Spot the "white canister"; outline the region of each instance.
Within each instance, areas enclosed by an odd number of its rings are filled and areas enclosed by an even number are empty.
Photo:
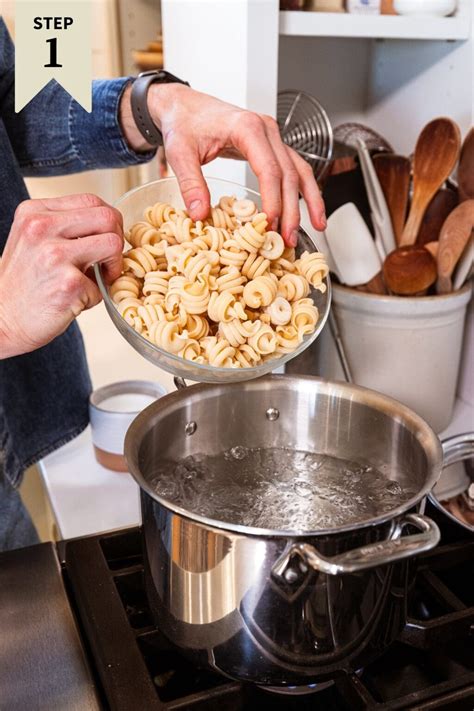
[[[454,407],[462,348],[466,309],[471,297],[471,284],[457,292],[441,296],[410,298],[369,294],[333,284],[332,304],[354,383],[373,389],[397,399],[421,415],[438,434],[449,425]],[[317,372],[327,379],[344,379],[328,326],[319,341]]]
[[[131,423],[140,412],[153,402],[167,393],[166,389],[158,383],[147,381],[134,380],[113,383],[100,388],[92,392],[89,401],[89,412],[94,450],[97,461],[103,466],[114,471],[128,471],[123,451],[125,435]]]

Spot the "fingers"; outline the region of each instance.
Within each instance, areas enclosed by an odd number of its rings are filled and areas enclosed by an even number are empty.
[[[232,139],[235,146],[248,161],[258,180],[262,197],[262,203],[263,211],[268,215],[270,227],[276,227],[275,221],[280,218],[282,209],[281,192],[282,170],[277,157],[269,141],[262,118],[249,112],[242,112],[242,115],[233,133]]]
[[[167,157],[179,183],[180,189],[188,212],[190,216],[194,221],[203,220],[208,216],[210,208],[210,194],[202,172],[197,146],[182,141],[176,148],[170,140],[167,144]]]
[[[312,225],[318,230],[322,231],[326,228],[327,224],[324,203],[311,167],[308,163],[291,148],[286,147],[287,152],[297,171],[299,179],[299,189],[303,196],[307,204]]]
[[[18,206],[17,211],[18,215],[36,212],[42,208],[47,210],[58,211],[105,206],[108,205],[100,197],[91,193],[76,194],[51,198],[25,200]]]
[[[72,318],[76,318],[84,310],[91,308],[99,303],[102,297],[99,289],[94,282],[77,269],[71,268],[63,276],[61,286],[61,295],[71,314]]]
[[[65,211],[56,211],[32,209],[28,206],[15,217],[15,221],[19,224],[22,232],[29,235],[32,239],[49,237],[53,236],[68,239],[74,239],[96,234],[114,232],[123,238],[123,220],[120,212],[111,206],[104,205],[96,207],[72,209]]]
[[[296,166],[291,159],[286,146],[281,140],[278,125],[271,117],[266,117],[265,122],[266,132],[280,166],[282,178],[281,181],[282,203],[280,230],[283,238],[287,246],[293,247],[297,245],[298,229],[300,220],[299,201],[299,193],[298,191],[300,179]]]
[[[68,241],[65,246],[69,257],[73,264],[77,266],[82,272],[87,272],[90,266],[95,263],[102,263],[104,278],[108,284],[120,276],[122,269],[122,257],[123,241],[120,236],[112,232],[113,233],[97,234],[85,237],[81,239]]]

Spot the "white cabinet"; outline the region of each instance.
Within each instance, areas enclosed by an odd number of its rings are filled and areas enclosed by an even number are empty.
[[[279,12],[279,0],[161,0],[166,68],[189,80],[192,86],[253,110],[275,114],[278,89],[303,89],[317,97],[326,109],[334,126],[343,121],[356,120],[369,124],[381,133],[401,152],[410,153],[422,126],[434,116],[448,115],[457,120],[464,134],[473,121],[473,12],[471,0],[459,0],[456,16],[447,18],[423,18],[388,16],[367,17],[344,14],[305,12]],[[207,167],[207,173],[249,183],[253,181],[244,165],[221,162]]]

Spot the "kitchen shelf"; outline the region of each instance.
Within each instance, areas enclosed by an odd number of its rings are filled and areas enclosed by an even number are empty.
[[[451,17],[416,17],[379,15],[371,16],[357,15],[346,13],[328,13],[305,11],[280,11],[279,32],[281,36],[339,37],[352,38],[401,39],[426,40],[467,40],[470,35],[470,22],[466,15]]]

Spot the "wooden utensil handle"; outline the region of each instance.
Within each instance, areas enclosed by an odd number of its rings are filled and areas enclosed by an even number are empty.
[[[365,284],[356,286],[356,289],[363,292],[381,295],[387,295],[388,291],[385,285],[382,272],[378,272],[370,281]]]
[[[413,201],[410,211],[409,216],[404,228],[400,241],[400,246],[410,246],[415,244],[418,233],[425,210],[426,206],[418,205]]]

